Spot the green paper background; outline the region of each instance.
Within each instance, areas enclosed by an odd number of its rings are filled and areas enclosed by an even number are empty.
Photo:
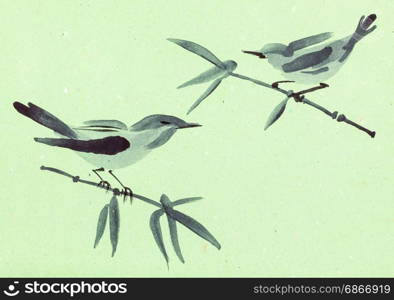
[[[266,276],[394,276],[393,130],[394,126],[393,81],[394,2],[390,0],[356,1],[85,1],[2,1],[0,5],[0,111],[1,129],[0,276],[128,276],[158,277],[173,276],[225,277]],[[97,250],[93,248],[98,213],[112,195],[38,169],[42,165],[57,167],[88,179],[97,180],[90,172],[91,166],[72,152],[35,143],[32,137],[51,137],[50,131],[15,112],[11,103],[16,100],[40,105],[70,124],[78,125],[84,120],[105,118],[122,120],[129,125],[147,115],[157,113],[170,114],[205,125],[200,128],[179,132],[166,144],[135,165],[118,171],[117,175],[138,193],[157,200],[163,192],[173,200],[190,196],[203,196],[204,200],[180,207],[181,211],[192,216],[206,226],[223,245],[219,251],[183,227],[179,226],[180,241],[186,264],[181,264],[172,250],[166,222],[161,222],[170,259],[169,271],[154,241],[148,225],[153,207],[136,200],[133,205],[121,204],[120,241],[116,255],[112,259],[108,228]],[[378,29],[359,43],[342,70],[328,81],[330,88],[313,93],[309,98],[333,111],[337,110],[353,120],[377,132],[375,139],[304,105],[290,102],[282,118],[267,131],[263,130],[268,115],[283,98],[280,94],[235,78],[229,78],[199,107],[189,117],[184,114],[207,86],[202,84],[177,91],[176,86],[210,67],[208,62],[167,41],[169,37],[191,40],[207,47],[223,60],[232,59],[238,62],[237,72],[269,82],[284,78],[264,61],[242,54],[241,49],[260,49],[266,42],[287,42],[320,32],[331,31],[340,38],[353,32],[361,15],[376,12]],[[306,86],[291,84],[285,87],[297,90]]]

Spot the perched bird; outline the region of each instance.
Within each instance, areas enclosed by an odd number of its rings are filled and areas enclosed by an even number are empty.
[[[269,63],[275,68],[280,70],[285,78],[291,81],[278,81],[273,83],[272,86],[278,88],[278,83],[285,82],[294,82],[306,84],[314,84],[323,82],[337,73],[347,60],[355,45],[364,37],[376,29],[376,25],[370,27],[377,17],[374,13],[366,17],[362,16],[353,34],[338,40],[320,44],[332,37],[332,33],[328,32],[315,35],[291,42],[287,45],[276,43],[267,44],[259,51],[242,51],[245,53],[255,55],[262,59],[267,58]],[[320,84],[320,86],[313,88],[307,91],[328,87],[326,84]]]
[[[114,174],[112,170],[122,168],[131,165],[144,157],[152,150],[165,144],[175,133],[178,129],[198,127],[202,125],[195,123],[189,123],[179,118],[173,116],[157,114],[148,116],[129,127],[117,120],[92,120],[84,122],[85,126],[75,127],[70,127],[52,114],[29,102],[27,106],[19,102],[14,102],[13,105],[18,112],[40,124],[52,130],[57,134],[61,136],[60,138],[34,138],[35,141],[41,143],[52,146],[67,148],[73,150],[87,161],[98,168],[93,170],[100,179],[99,185],[109,188],[110,186],[108,182],[103,180],[97,172],[109,169],[109,173],[122,185],[124,196],[132,196],[132,192],[129,188],[124,186]]]

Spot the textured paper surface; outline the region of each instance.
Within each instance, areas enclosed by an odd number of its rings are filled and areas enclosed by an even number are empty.
[[[0,190],[0,276],[177,276],[290,276],[393,276],[394,267],[393,136],[394,121],[393,94],[393,1],[353,1],[0,1],[0,60],[1,179]],[[223,246],[219,251],[180,225],[179,238],[186,264],[181,264],[172,250],[166,222],[162,221],[163,234],[170,258],[169,271],[155,243],[149,228],[149,217],[154,208],[136,200],[132,206],[120,203],[120,228],[118,250],[112,259],[108,228],[98,248],[93,249],[98,214],[111,195],[51,173],[39,171],[41,165],[56,167],[88,179],[96,180],[89,164],[70,151],[35,143],[32,137],[53,137],[49,130],[16,113],[12,106],[13,101],[32,102],[43,107],[66,122],[77,125],[88,119],[118,119],[130,125],[147,115],[155,113],[171,114],[205,126],[180,132],[167,143],[133,166],[118,171],[117,175],[138,193],[158,200],[162,192],[175,199],[191,196],[203,196],[204,200],[179,208],[208,227]],[[179,90],[175,87],[209,68],[209,63],[169,42],[165,38],[178,38],[194,41],[212,50],[222,60],[232,59],[238,62],[237,72],[268,82],[284,79],[281,75],[264,61],[242,53],[242,49],[259,49],[267,42],[287,42],[320,32],[331,31],[339,38],[353,33],[361,14],[377,13],[377,30],[360,42],[341,71],[327,82],[331,87],[311,94],[308,98],[332,110],[336,110],[378,133],[374,139],[351,127],[335,121],[305,105],[289,102],[284,115],[265,132],[264,125],[271,111],[283,98],[279,93],[233,78],[226,79],[217,90],[187,117],[186,112],[207,86],[200,85]],[[297,90],[306,86],[290,83],[286,88]]]

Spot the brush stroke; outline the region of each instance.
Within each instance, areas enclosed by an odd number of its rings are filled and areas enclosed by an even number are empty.
[[[160,218],[164,213],[163,209],[159,209],[152,213],[151,217],[150,218],[150,225],[151,231],[155,241],[166,261],[167,265],[168,265],[169,260],[164,244],[163,239],[160,222]]]
[[[94,248],[96,248],[100,241],[102,237],[105,230],[109,208],[109,206],[107,203],[102,209],[100,212],[97,224],[96,235],[95,241],[94,244]]]
[[[130,147],[130,142],[126,138],[119,136],[110,136],[100,139],[84,140],[68,139],[46,138],[34,138],[35,141],[41,143],[52,146],[67,148],[75,151],[91,153],[97,154],[114,155],[127,149]]]
[[[117,248],[118,242],[120,223],[120,218],[118,200],[116,196],[114,195],[111,200],[109,206],[109,221],[110,235],[110,239],[112,247],[112,257],[114,256]]]

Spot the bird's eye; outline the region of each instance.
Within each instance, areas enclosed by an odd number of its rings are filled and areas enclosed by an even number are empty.
[[[172,124],[170,122],[164,121],[160,121],[161,124],[165,125]]]

